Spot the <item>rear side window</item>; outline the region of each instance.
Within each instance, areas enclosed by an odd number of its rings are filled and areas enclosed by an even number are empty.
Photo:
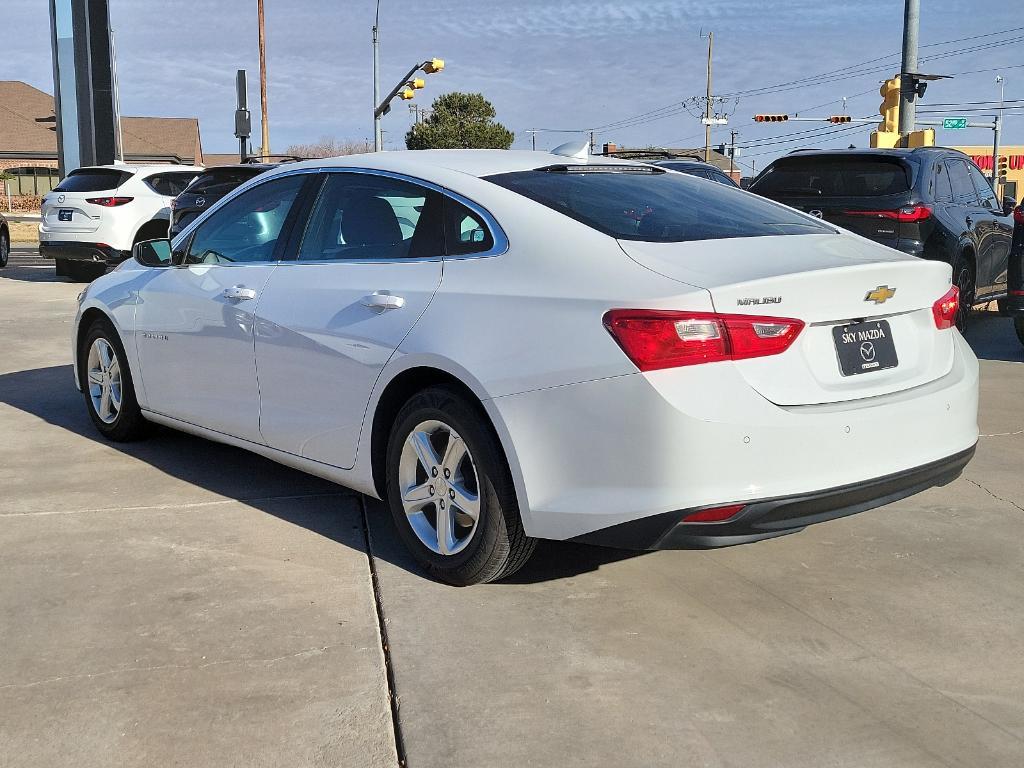
[[[114,169],[94,168],[87,168],[73,171],[55,187],[53,191],[64,192],[91,192],[115,190],[131,177],[132,173],[120,171]]]
[[[250,179],[263,172],[264,169],[225,168],[209,170],[201,174],[184,190],[190,194],[205,195],[217,197],[223,196]]]
[[[751,191],[771,197],[871,197],[907,193],[912,187],[912,170],[906,163],[896,160],[848,157],[809,156],[778,161],[763,174],[751,187]]]
[[[299,252],[298,259],[304,261],[345,260],[370,260],[437,257],[442,255],[443,248],[440,194],[410,182],[372,174],[336,172],[328,174],[309,219]]]
[[[947,163],[947,168],[949,173],[954,202],[960,205],[979,205],[978,195],[973,183],[966,163],[958,159]]]
[[[494,246],[494,240],[482,217],[454,199],[445,197],[445,251],[447,255],[467,255],[490,251]]]
[[[183,191],[196,176],[194,172],[173,172],[169,173],[163,173],[147,177],[144,181],[151,189],[161,195],[175,197]]]
[[[668,173],[656,168],[610,170],[608,166],[554,166],[550,169],[508,173],[486,177],[490,181],[542,204],[615,238],[655,242],[674,242],[774,235],[830,233],[836,231],[825,224],[819,224],[783,206],[722,184],[709,184],[687,175]]]

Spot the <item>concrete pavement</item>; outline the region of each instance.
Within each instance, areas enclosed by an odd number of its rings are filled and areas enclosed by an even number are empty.
[[[550,765],[812,767],[1024,765],[1024,486],[1019,479],[1024,456],[1024,352],[1005,319],[980,316],[968,336],[983,358],[982,433],[977,458],[955,483],[884,508],[809,529],[802,534],[729,550],[640,554],[544,542],[527,568],[507,583],[456,590],[424,579],[401,548],[380,505],[244,452],[164,430],[147,442],[116,447],[97,438],[70,380],[68,334],[77,285],[53,279],[51,268],[16,253],[0,284],[0,642],[0,766],[176,765],[396,765],[401,755],[408,766]],[[391,685],[397,697],[397,730],[389,706]]]

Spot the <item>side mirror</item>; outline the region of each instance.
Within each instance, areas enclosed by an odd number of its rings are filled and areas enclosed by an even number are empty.
[[[1003,196],[1003,215],[1008,216],[1013,214],[1014,210],[1017,206],[1017,200],[1009,196]]]
[[[138,242],[133,248],[131,256],[142,265],[153,267],[164,267],[172,265],[171,243],[168,239]]]

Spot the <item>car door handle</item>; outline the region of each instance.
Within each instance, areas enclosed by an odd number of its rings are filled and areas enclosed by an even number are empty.
[[[404,307],[405,303],[405,299],[400,296],[396,296],[384,291],[377,291],[367,296],[363,297],[362,302],[364,306],[383,310],[398,309]]]
[[[255,299],[257,294],[255,290],[241,286],[234,286],[225,289],[222,294],[225,298],[235,300],[248,300]]]

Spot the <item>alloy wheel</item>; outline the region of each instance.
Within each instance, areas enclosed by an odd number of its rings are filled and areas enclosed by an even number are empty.
[[[105,338],[97,338],[90,348],[87,360],[87,383],[90,399],[94,410],[99,419],[106,424],[112,424],[117,420],[122,404],[122,386],[121,371],[118,359],[111,344]]]
[[[446,556],[458,554],[469,544],[478,528],[481,508],[479,482],[475,463],[464,440],[449,426],[440,421],[432,420],[419,423],[406,438],[399,463],[398,478],[401,501],[410,527],[422,544],[435,553]]]
[[[973,307],[975,292],[974,277],[970,265],[963,264],[960,268],[956,278],[956,284],[959,291],[959,303],[955,320],[956,326],[962,333],[966,326],[968,317]]]

